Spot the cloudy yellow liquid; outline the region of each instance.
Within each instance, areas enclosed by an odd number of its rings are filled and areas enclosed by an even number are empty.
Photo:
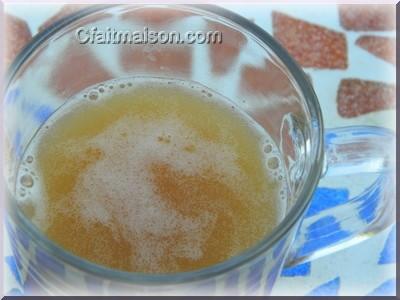
[[[133,78],[129,80],[111,81],[76,95],[44,124],[25,153],[24,168],[35,174],[31,188],[18,184],[17,189],[28,190],[20,200],[21,205],[26,213],[47,237],[75,255],[104,266],[125,271],[153,273],[180,272],[198,269],[224,261],[256,244],[273,229],[282,217],[284,185],[278,152],[267,135],[233,105],[213,92],[195,83],[160,79]],[[20,178],[29,174],[21,169]]]

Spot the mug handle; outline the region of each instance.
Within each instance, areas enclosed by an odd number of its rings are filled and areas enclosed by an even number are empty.
[[[348,189],[337,190],[331,195],[324,195],[327,197],[314,197],[300,225],[285,263],[285,267],[289,267],[321,257],[343,249],[360,242],[390,226],[395,220],[396,191],[395,176],[395,133],[385,128],[369,126],[352,126],[325,130],[325,156],[323,177],[340,176],[346,176],[344,181],[348,180],[348,186],[352,185],[351,175],[369,173],[376,178],[372,184],[357,196],[348,199]]]

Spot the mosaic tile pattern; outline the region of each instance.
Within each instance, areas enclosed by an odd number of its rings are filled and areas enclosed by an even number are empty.
[[[378,125],[394,129],[394,96],[384,92],[383,101],[392,105],[377,105],[373,101],[376,93],[365,94],[358,100],[357,107],[363,113],[342,114],[343,109],[341,101],[336,101],[341,81],[351,78],[359,80],[382,81],[389,85],[393,84],[394,76],[393,57],[387,57],[388,53],[385,49],[377,51],[384,54],[384,60],[374,50],[366,51],[357,46],[356,41],[362,35],[352,30],[377,30],[388,30],[385,34],[394,36],[393,28],[389,20],[383,16],[391,13],[390,9],[378,9],[379,14],[367,9],[355,11],[351,14],[342,7],[338,8],[334,4],[330,9],[310,8],[290,6],[255,5],[245,6],[231,4],[227,7],[252,20],[271,34],[279,33],[277,37],[299,61],[309,75],[320,100],[327,128],[348,125]],[[395,225],[389,229],[361,243],[337,253],[280,270],[282,259],[281,254],[285,244],[277,245],[270,257],[275,264],[266,268],[266,258],[261,259],[250,266],[246,276],[232,271],[225,281],[225,288],[229,288],[235,295],[239,285],[244,286],[244,294],[269,294],[278,295],[291,294],[316,296],[327,295],[395,295]],[[306,220],[314,220],[297,235],[305,239],[302,247],[298,251],[299,255],[314,251],[326,246],[348,238],[352,234],[335,215],[323,215],[328,210],[344,204],[357,193],[357,183],[349,187],[348,180],[333,182],[321,182],[321,187],[316,190],[312,203],[306,214]],[[34,259],[28,263],[23,273],[18,272],[21,255],[18,251],[11,252],[11,248],[16,248],[16,244],[21,245],[20,251],[30,251],[29,240],[12,228],[7,228],[17,240],[6,240],[5,263],[6,270],[5,285],[7,295],[36,294],[47,294],[46,290],[40,288],[41,276],[34,271],[52,272],[61,278],[70,276],[63,266],[43,252],[35,251]],[[321,40],[326,41],[329,47],[321,46],[311,48],[310,51],[325,51],[336,52],[329,57],[340,58],[340,63],[320,60],[309,62],[309,56],[301,56],[303,49],[285,34],[291,33],[286,29],[305,25],[302,43],[307,42],[312,32],[318,31]],[[370,189],[358,203],[359,220],[368,223],[374,219],[378,205],[377,201],[380,190],[378,185],[376,189]],[[57,9],[51,8],[45,13],[32,14],[26,21],[30,27],[30,31],[35,34],[41,24],[48,24],[47,18],[55,13],[56,15],[68,13],[68,9],[63,9],[62,13],[57,13]],[[37,121],[44,121],[52,112],[54,108],[38,104],[35,108],[28,105],[22,108],[32,113]],[[88,275],[82,282],[87,289],[102,293],[105,284]],[[197,289],[203,291],[206,287],[210,294],[215,294],[219,288],[214,280],[204,282],[190,293],[196,294]],[[21,152],[21,133],[17,131],[12,142],[15,152]],[[12,105],[19,98],[17,90],[11,90],[4,101]],[[335,48],[330,41],[337,38],[346,42],[344,47]],[[229,64],[224,63],[216,68],[216,72],[224,72]],[[18,16],[23,17],[22,11],[9,9]],[[360,16],[364,16],[365,23],[356,23]],[[273,14],[283,17],[273,22]],[[218,49],[218,51],[227,51],[235,56],[229,49]],[[373,31],[373,35],[381,34]],[[340,70],[325,70],[336,68]]]

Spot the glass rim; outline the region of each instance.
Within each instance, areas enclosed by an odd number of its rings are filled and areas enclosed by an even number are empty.
[[[293,77],[303,96],[311,118],[310,125],[312,130],[311,135],[312,140],[309,159],[311,165],[307,176],[295,203],[283,220],[275,227],[273,231],[255,245],[238,255],[217,264],[197,270],[174,273],[159,273],[155,274],[121,271],[88,261],[63,249],[40,232],[33,223],[26,218],[14,201],[9,201],[12,214],[30,237],[41,247],[60,260],[82,271],[87,272],[102,278],[117,280],[133,284],[163,284],[184,283],[208,279],[240,267],[260,256],[280,241],[301,218],[310,201],[321,175],[323,167],[323,125],[322,114],[317,97],[310,83],[302,69],[287,52],[271,35],[251,21],[227,9],[215,5],[205,4],[170,4],[161,5],[155,4],[134,4],[135,7],[166,6],[184,7],[197,9],[223,17],[243,28],[255,36],[267,46],[281,61]],[[94,5],[78,11],[56,22],[35,36],[24,48],[15,59],[7,71],[5,82],[5,94],[14,77],[23,64],[37,48],[53,36],[56,32],[75,21],[89,15],[112,7],[123,6],[124,4],[114,5]]]

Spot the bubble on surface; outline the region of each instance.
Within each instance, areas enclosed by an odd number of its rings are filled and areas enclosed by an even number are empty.
[[[264,152],[267,153],[271,153],[272,149],[273,149],[271,144],[268,144],[264,146]]]
[[[278,169],[279,167],[279,159],[277,157],[273,156],[273,157],[268,158],[267,164],[268,168],[272,169],[273,170]]]
[[[20,183],[25,187],[30,188],[34,185],[34,181],[31,175],[27,174],[23,174],[25,175],[22,175],[20,179]]]
[[[89,94],[89,99],[92,100],[97,100],[99,96],[97,91],[91,91]]]

